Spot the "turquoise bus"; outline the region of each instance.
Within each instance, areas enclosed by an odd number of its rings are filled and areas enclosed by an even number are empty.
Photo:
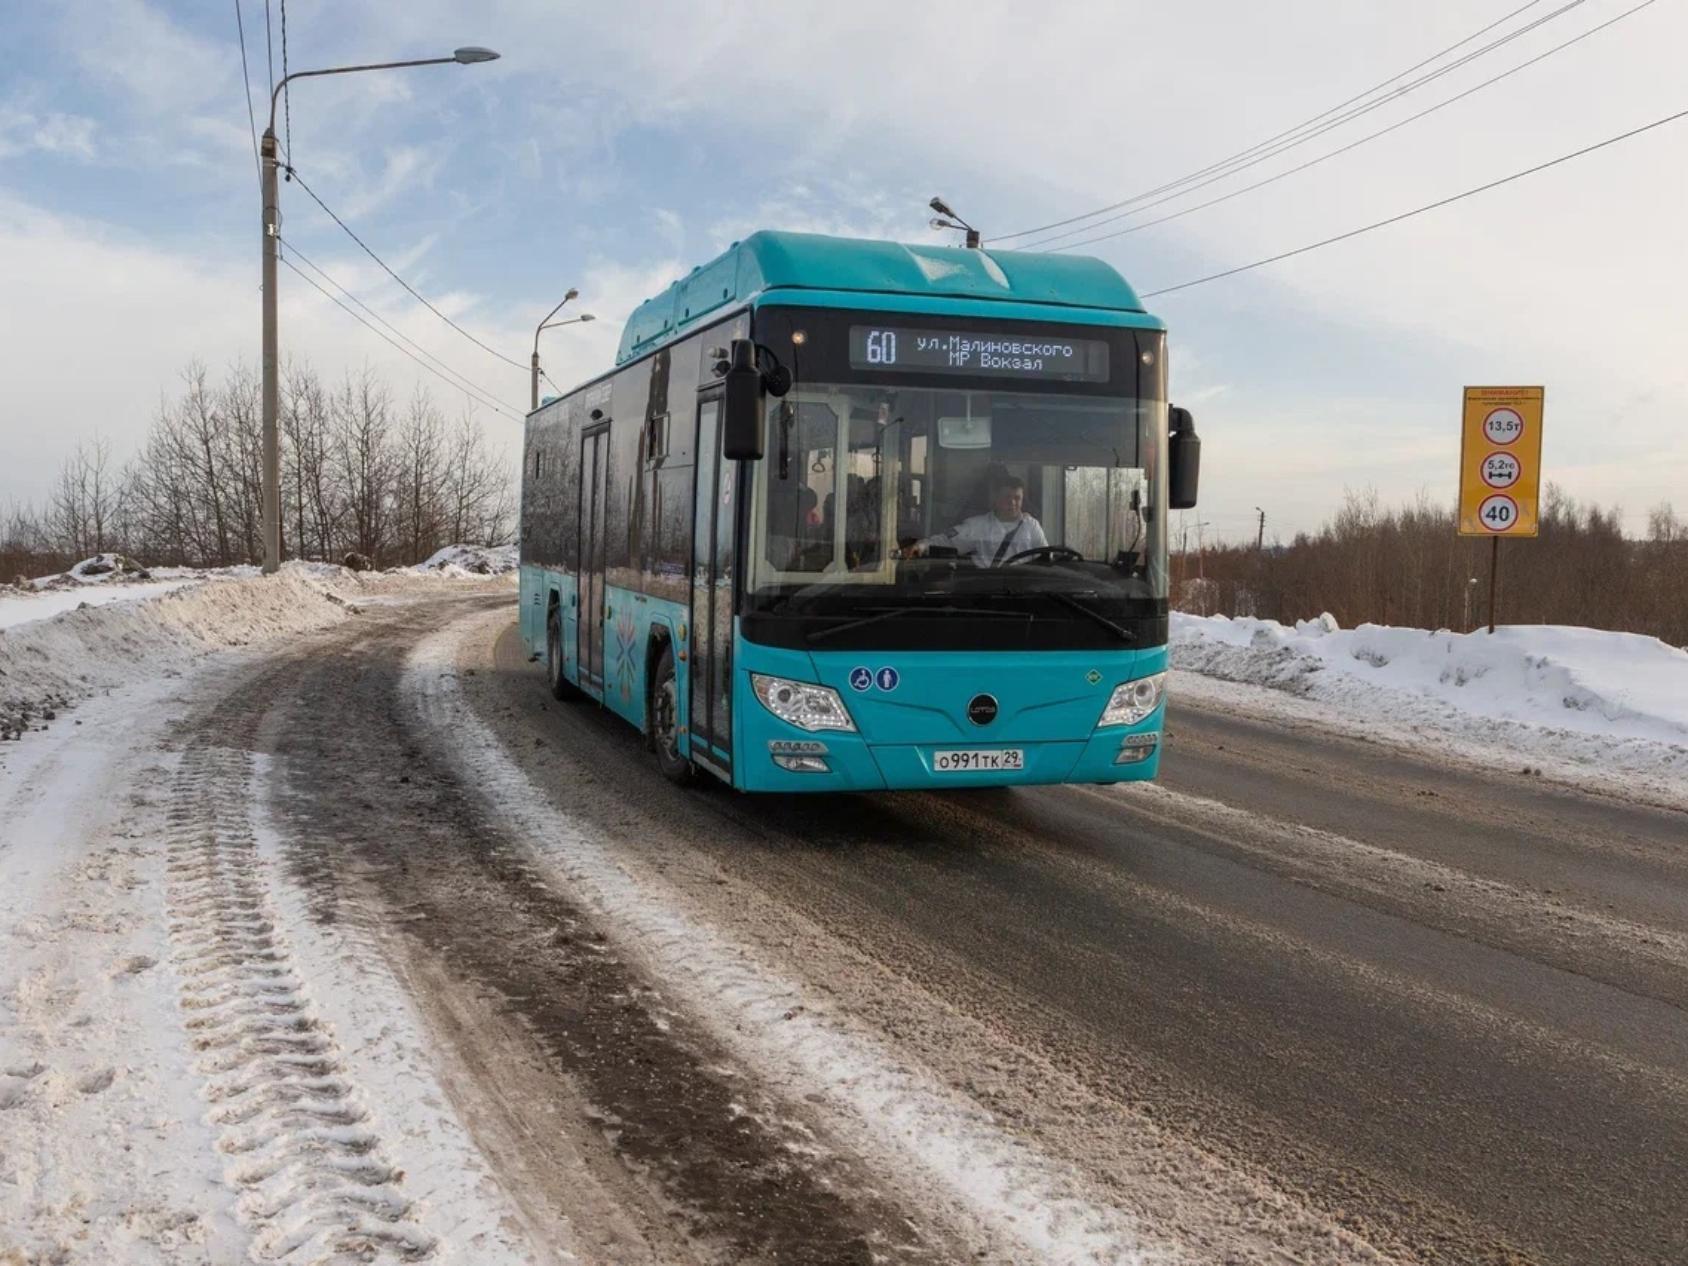
[[[759,231],[637,308],[624,331],[615,368],[527,417],[520,528],[520,633],[557,699],[594,700],[640,729],[663,774],[682,783],[701,770],[742,791],[799,792],[1128,781],[1153,778],[1160,759],[1168,628],[1168,510],[1194,506],[1200,449],[1188,412],[1167,405],[1165,329],[1112,267],[1087,258]]]

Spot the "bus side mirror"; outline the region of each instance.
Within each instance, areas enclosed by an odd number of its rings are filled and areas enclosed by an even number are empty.
[[[1169,505],[1171,509],[1181,510],[1194,508],[1197,504],[1201,442],[1195,431],[1193,417],[1187,409],[1175,406],[1170,409],[1169,466]]]
[[[725,377],[723,432],[723,456],[728,460],[759,460],[763,455],[763,438],[761,422],[761,399],[762,375],[756,366],[756,346],[750,339],[736,339],[731,342],[728,367]]]

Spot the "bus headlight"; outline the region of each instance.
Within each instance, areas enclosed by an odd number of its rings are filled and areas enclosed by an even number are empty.
[[[1147,718],[1160,703],[1163,695],[1165,674],[1159,673],[1118,685],[1115,689],[1098,723],[1098,727],[1136,724]]]
[[[781,719],[807,731],[829,730],[855,732],[856,726],[837,692],[828,687],[777,677],[751,673],[753,692],[766,709]]]

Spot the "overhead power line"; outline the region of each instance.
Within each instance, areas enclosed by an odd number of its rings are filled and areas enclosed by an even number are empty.
[[[403,354],[455,389],[464,390],[460,383],[454,382],[429,363],[413,353],[357,312],[299,268],[288,257],[281,257],[280,261],[325,297]],[[520,415],[511,408],[477,396],[477,401],[513,420],[520,420]]]
[[[1397,74],[1289,128],[1204,167],[1111,204],[1033,228],[991,238],[996,243],[1036,235],[1103,216],[1220,173],[1249,166],[1320,135],[1360,115],[1380,107],[1532,31],[1586,1],[1573,0],[1453,62],[1411,82],[1391,88],[1402,79],[1430,65],[1534,7],[1541,0],[1532,0],[1508,14]]]
[[[1651,6],[1658,0],[1642,0],[1631,8],[1507,70],[1386,127],[1279,173],[1205,201],[1156,218],[1105,233],[1052,247],[1052,251],[1066,251],[1138,232],[1225,202],[1299,173],[1392,132],[1503,80]],[[1180,192],[1137,208],[1139,212],[1184,196]]]
[[[266,50],[267,92],[273,92],[276,81],[274,73],[274,57],[271,14],[271,0],[264,0],[264,9]]]
[[[1096,220],[1100,212],[1090,213],[1091,222],[1026,243],[1018,249],[1034,249],[1138,214],[1145,200],[1166,194],[1147,205],[1157,205],[1238,174],[1294,149],[1421,88],[1510,43],[1583,4],[1587,0],[1569,0],[1564,5],[1437,69],[1328,119],[1309,130],[1300,130],[1275,144],[1269,144],[1201,171],[1104,209],[1115,213]]]
[[[255,169],[261,190],[263,179],[255,122],[255,113],[253,108],[244,34],[244,27],[240,0],[234,0],[239,38],[243,76],[249,120]]]
[[[528,372],[530,366],[502,354],[465,329],[430,302],[401,277],[318,196],[290,164],[287,169],[291,177],[354,242],[395,281],[414,298],[453,329],[487,353],[513,367]]]
[[[291,163],[290,87],[285,86],[288,75],[288,48],[286,0],[280,0],[280,22],[283,70],[283,98],[285,117],[285,143],[284,150]]]
[[[303,262],[325,281],[386,329],[444,372],[457,380],[456,385],[472,395],[479,397],[490,407],[499,408],[495,393],[477,384],[405,334],[356,295],[345,285],[308,257],[293,242],[283,239],[291,256]]]
[[[1461,192],[1363,226],[1287,251],[1178,284],[1147,292],[1140,297],[1150,298],[1181,291],[1297,256],[1380,229],[1541,172],[1614,145],[1688,117],[1688,108],[1558,157]]]

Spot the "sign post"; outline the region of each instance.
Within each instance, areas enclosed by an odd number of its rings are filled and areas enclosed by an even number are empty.
[[[1495,630],[1498,583],[1499,540],[1503,537],[1534,537],[1538,534],[1541,444],[1544,398],[1543,387],[1467,387],[1464,391],[1458,529],[1460,536],[1488,537],[1491,541],[1489,600],[1489,633]]]

